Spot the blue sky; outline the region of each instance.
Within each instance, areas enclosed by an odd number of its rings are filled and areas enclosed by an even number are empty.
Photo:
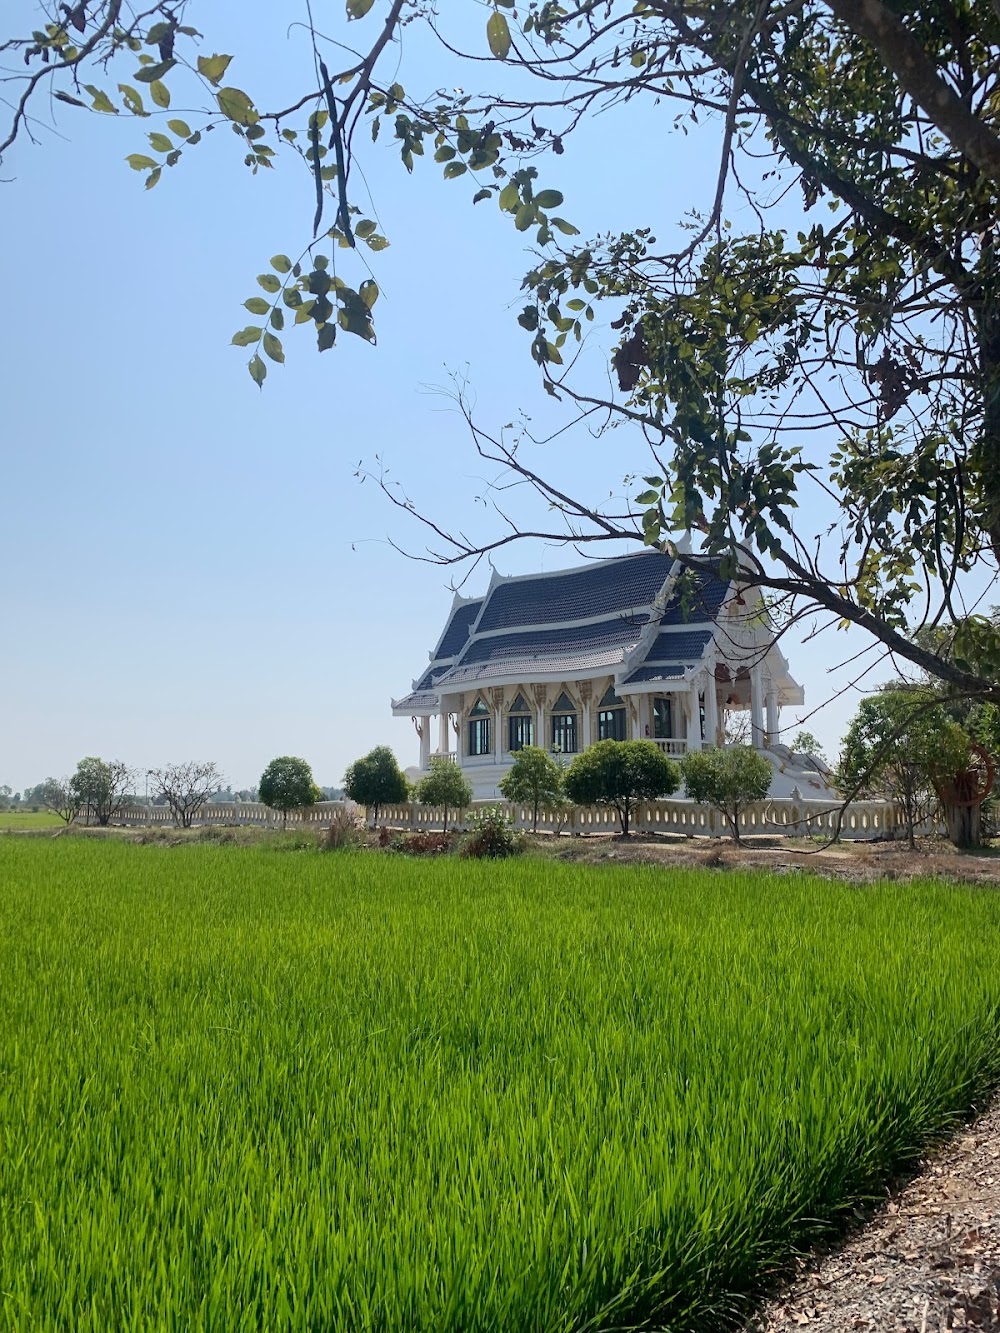
[[[388,703],[420,672],[450,604],[449,573],[399,556],[386,537],[421,545],[373,485],[354,480],[355,465],[380,457],[429,513],[475,533],[482,472],[458,415],[427,386],[446,385],[450,371],[467,372],[481,421],[498,426],[524,409],[540,427],[555,420],[516,322],[520,279],[531,262],[524,240],[491,202],[471,208],[472,185],[444,182],[429,162],[408,177],[391,145],[364,154],[365,177],[391,248],[371,260],[380,288],[377,349],[346,337],[320,358],[302,329],[286,337],[287,358],[258,394],[230,337],[249,318],[241,306],[272,253],[302,249],[312,221],[311,181],[291,163],[253,179],[221,132],[208,137],[149,193],[123,160],[156,124],[101,117],[58,106],[38,148],[22,142],[4,165],[3,478],[0,505],[3,721],[0,725],[0,780],[16,788],[71,770],[85,753],[119,758],[139,768],[195,757],[215,760],[235,786],[251,785],[274,754],[302,754],[323,784],[338,784],[347,762],[377,743],[391,743],[405,764],[416,758],[410,723],[391,719]],[[542,184],[565,191],[564,212],[585,232],[651,223],[662,236],[713,187],[715,136],[687,138],[668,132],[669,114],[629,110],[592,124],[543,170]],[[240,6],[241,23],[206,30],[205,50],[238,51],[228,78],[249,89],[289,90],[306,49],[272,5]],[[638,441],[620,430],[599,443],[580,433],[540,454],[545,467],[598,499],[639,463]],[[816,644],[785,649],[813,707],[843,682],[827,669],[856,645],[828,630]],[[407,86],[432,88],[457,76],[413,26],[398,76]],[[513,573],[573,564],[573,553],[535,545],[510,550],[498,567]],[[838,700],[808,724],[833,751],[855,700]],[[470,3],[469,40],[479,42],[486,11]],[[35,7],[15,0],[5,33]],[[189,19],[204,28],[208,18],[193,4]],[[601,365],[599,333],[591,364]]]

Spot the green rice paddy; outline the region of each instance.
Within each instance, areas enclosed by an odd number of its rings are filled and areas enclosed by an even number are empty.
[[[523,1331],[720,1328],[772,1274],[1000,1081],[998,895],[942,885],[851,887],[798,877],[522,862],[415,861],[389,855],[0,838],[0,1328],[18,1330]]]

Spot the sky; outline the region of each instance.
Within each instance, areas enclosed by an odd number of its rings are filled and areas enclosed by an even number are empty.
[[[370,147],[361,159],[372,208],[392,247],[370,259],[380,292],[377,348],[347,336],[321,357],[305,329],[287,333],[285,366],[272,365],[263,393],[253,386],[231,334],[251,319],[241,307],[274,252],[299,253],[311,233],[312,183],[296,163],[252,177],[222,130],[207,137],[150,191],[124,161],[158,124],[38,104],[37,145],[21,141],[3,162],[1,265],[6,316],[0,325],[0,626],[0,781],[15,789],[70,772],[84,754],[120,759],[140,770],[190,758],[214,760],[235,788],[254,785],[267,762],[279,753],[305,756],[321,785],[337,785],[349,761],[382,742],[413,764],[418,744],[409,721],[391,718],[390,705],[422,671],[451,604],[453,572],[400,555],[391,542],[421,551],[422,536],[356,468],[385,466],[427,514],[472,533],[483,530],[483,471],[459,414],[441,390],[455,373],[467,379],[482,423],[496,427],[524,412],[540,432],[560,419],[540,387],[517,316],[520,280],[533,261],[525,240],[491,201],[471,207],[472,184],[446,181],[429,161],[408,176],[391,144]],[[715,188],[714,130],[688,137],[669,133],[667,114],[637,107],[593,122],[542,168],[541,186],[564,191],[563,212],[585,233],[650,224],[662,238]],[[236,23],[203,3],[191,3],[187,19],[205,31],[204,52],[237,52],[226,79],[277,105],[310,59],[300,32],[286,26],[296,9],[247,0]],[[625,429],[599,441],[579,432],[537,453],[548,474],[600,499],[640,463],[640,441]],[[829,630],[807,644],[787,638],[783,650],[806,689],[807,707],[782,714],[788,733],[858,670],[834,667],[865,644]],[[407,29],[397,77],[413,90],[453,84],[459,73],[416,24]],[[573,552],[535,543],[509,548],[496,562],[502,574],[559,568],[579,562]],[[806,721],[833,756],[858,698],[850,691]],[[485,9],[470,1],[458,33],[485,52]],[[38,23],[31,0],[6,4],[3,37]],[[586,363],[605,376],[607,336],[598,329]],[[383,2],[350,35],[370,42]],[[464,591],[482,591],[490,572],[480,568]],[[169,113],[195,122],[194,112],[176,100]]]

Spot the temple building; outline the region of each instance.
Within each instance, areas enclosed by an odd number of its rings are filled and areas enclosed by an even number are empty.
[[[728,716],[742,712],[749,722],[745,739],[771,756],[776,772],[775,795],[800,774],[780,736],[780,708],[804,703],[804,696],[777,644],[758,590],[747,590],[688,570],[664,552],[645,551],[551,573],[508,577],[494,573],[484,597],[456,597],[428,665],[405,696],[392,702],[393,715],[411,718],[420,741],[419,772],[425,772],[433,755],[444,755],[463,767],[478,800],[498,797],[498,784],[521,747],[534,744],[570,759],[596,740],[649,738],[673,758],[691,749],[724,744]]]

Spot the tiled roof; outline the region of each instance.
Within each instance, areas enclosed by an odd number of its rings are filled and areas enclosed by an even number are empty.
[[[665,664],[647,665],[639,668],[629,674],[622,683],[626,685],[647,682],[680,678],[684,676],[686,667],[682,664]]]
[[[523,632],[473,637],[456,665],[465,666],[515,658],[519,660],[536,660],[558,652],[564,655],[612,646],[623,649],[636,644],[649,617],[645,611],[634,617],[617,616],[586,625],[527,630]]]
[[[644,552],[571,570],[530,578],[515,578],[496,583],[489,593],[476,632],[572,621],[603,613],[612,614],[647,606],[653,601],[669,574],[673,564],[671,556],[658,552]]]
[[[689,583],[686,595],[672,597],[665,610],[660,623],[664,626],[688,623],[696,624],[715,620],[728,592],[729,584],[709,574],[701,576]]]
[[[436,708],[438,704],[438,697],[435,691],[414,691],[400,699],[392,701],[393,710],[414,710],[420,708]]]
[[[416,691],[425,691],[433,688],[436,681],[449,669],[447,664],[432,664],[420,679],[416,683],[414,687]]]
[[[643,664],[682,662],[693,663],[699,660],[706,645],[712,637],[712,632],[706,628],[697,630],[659,633],[644,657]]]
[[[477,599],[459,605],[453,610],[435,657],[435,660],[454,658],[461,652],[467,641],[470,630],[482,606],[482,599]]]

